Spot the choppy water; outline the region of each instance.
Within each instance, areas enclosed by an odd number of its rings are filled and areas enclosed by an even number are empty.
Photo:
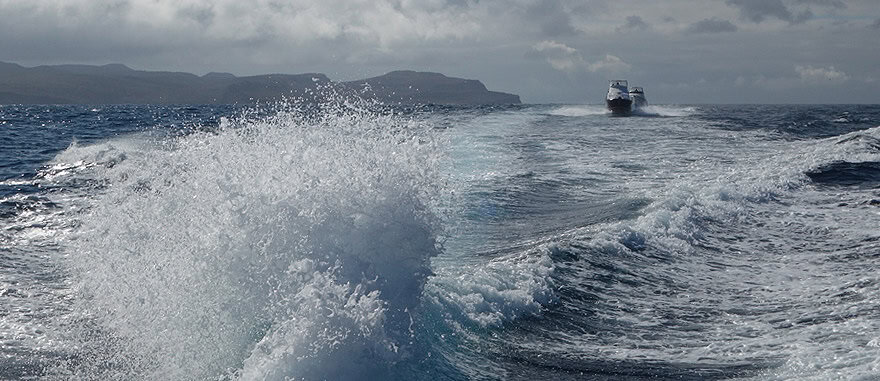
[[[0,379],[221,379],[225,380],[344,379],[757,379],[874,379],[880,376],[880,304],[880,106],[652,106],[634,117],[611,117],[600,106],[442,107],[398,110],[342,101],[314,107],[282,106],[258,111],[229,107],[81,106],[0,106]]]

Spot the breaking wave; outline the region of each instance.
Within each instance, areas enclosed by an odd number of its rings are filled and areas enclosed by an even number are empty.
[[[148,142],[130,138],[87,146],[73,145],[59,155],[45,176],[62,176],[75,171],[99,195],[85,202],[65,260],[71,269],[70,283],[77,296],[75,330],[80,347],[68,362],[49,372],[59,378],[112,379],[348,379],[380,376],[410,354],[411,326],[427,278],[431,274],[430,259],[441,252],[442,225],[434,207],[445,193],[440,166],[444,155],[442,138],[428,125],[346,102],[322,103],[320,111],[288,108],[267,116],[244,115],[223,122],[213,131]]]

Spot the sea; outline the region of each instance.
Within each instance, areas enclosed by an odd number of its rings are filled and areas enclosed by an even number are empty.
[[[601,105],[391,106],[365,101],[333,98],[319,101],[292,100],[249,106],[59,105],[0,105],[0,380],[880,380],[880,105],[654,105],[628,116],[612,116]]]

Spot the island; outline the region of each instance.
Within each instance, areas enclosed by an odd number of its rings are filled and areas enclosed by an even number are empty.
[[[278,100],[285,97],[314,99],[320,89],[333,88],[338,89],[337,93],[353,94],[391,104],[483,105],[520,104],[518,95],[488,90],[480,81],[445,76],[439,73],[408,71],[394,71],[378,77],[344,82],[334,82],[322,73],[286,74],[272,74],[240,77],[229,73],[210,73],[200,76],[191,73],[136,70],[122,64],[94,65],[54,65],[27,67],[12,63],[0,62],[0,104],[247,104]]]

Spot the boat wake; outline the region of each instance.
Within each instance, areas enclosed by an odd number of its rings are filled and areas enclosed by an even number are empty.
[[[610,114],[610,112],[607,108],[597,105],[571,105],[569,106],[563,106],[551,109],[547,113],[551,115],[570,117],[578,117]]]
[[[88,378],[206,379],[227,377],[249,379],[357,379],[381,377],[411,352],[412,323],[430,270],[430,259],[440,253],[441,223],[432,206],[444,193],[438,166],[444,154],[442,139],[425,124],[370,111],[345,102],[321,105],[323,112],[287,110],[268,117],[225,120],[215,132],[200,132],[152,144],[103,143],[92,146],[73,145],[58,156],[56,177],[74,171],[79,178],[90,178],[91,193],[99,195],[87,201],[65,258],[77,300],[72,331],[80,349],[70,360],[49,372],[59,378]]]
[[[683,117],[690,116],[696,113],[697,109],[693,107],[669,106],[651,105],[643,106],[631,112],[633,116],[664,117]]]
[[[559,291],[563,314],[592,317],[588,321],[601,323],[600,333],[561,344],[552,339],[530,347],[545,348],[541,356],[563,352],[572,361],[562,364],[570,373],[584,369],[595,372],[593,363],[629,365],[625,374],[613,369],[607,376],[618,379],[623,374],[645,379],[657,373],[657,369],[629,363],[634,358],[651,358],[672,378],[690,378],[708,372],[735,378],[774,379],[834,379],[841,368],[866,377],[877,369],[877,340],[854,343],[850,337],[876,330],[875,308],[865,301],[880,295],[880,289],[871,270],[875,257],[863,253],[877,251],[877,232],[872,229],[843,227],[876,226],[877,216],[873,193],[880,154],[880,127],[821,140],[791,143],[782,151],[747,156],[719,176],[717,170],[696,166],[666,189],[646,189],[645,198],[653,200],[637,218],[576,231],[552,248],[559,283],[569,286]],[[814,191],[816,186],[846,187],[851,193],[841,202]],[[646,346],[644,336],[664,335],[663,346]],[[601,337],[606,332],[627,332],[620,340]],[[864,246],[841,247],[841,235]],[[827,335],[840,327],[840,321],[847,321],[846,334]],[[631,311],[645,311],[645,317],[633,318]],[[658,359],[679,359],[667,365]],[[852,169],[875,171],[855,174]],[[791,203],[794,198],[810,202]],[[753,229],[758,220],[763,229]]]
[[[485,379],[680,378],[828,379],[870,377],[878,367],[877,319],[875,302],[880,290],[875,272],[880,174],[880,127],[834,125],[834,137],[780,139],[762,115],[744,122],[728,122],[753,111],[742,109],[706,108],[651,106],[629,118],[614,118],[600,105],[534,106],[483,113],[468,109],[404,115],[357,101],[331,100],[324,104],[284,104],[273,110],[249,110],[228,119],[212,112],[208,125],[143,132],[70,145],[32,175],[0,182],[15,191],[0,197],[4,259],[18,267],[19,277],[0,277],[0,296],[14,314],[1,320],[13,358],[0,363],[2,378],[91,379],[339,379]]]
[[[694,115],[698,110],[694,107],[666,106],[653,105],[647,105],[631,112],[628,116],[655,117],[684,117]],[[603,115],[610,115],[613,113],[605,107],[598,105],[571,105],[554,108],[546,112],[550,115],[569,117],[579,117]]]

